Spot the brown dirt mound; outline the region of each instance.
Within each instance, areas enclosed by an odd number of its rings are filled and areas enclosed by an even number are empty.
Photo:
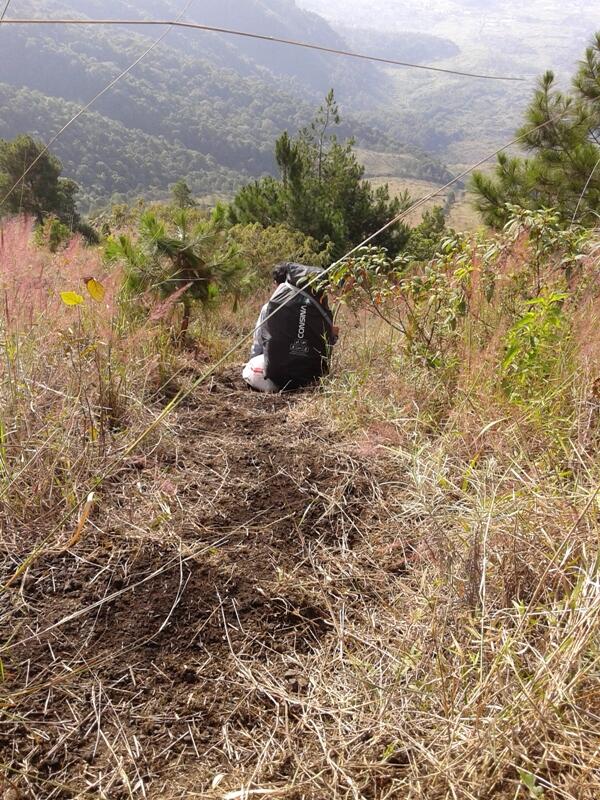
[[[4,794],[22,798],[103,797],[170,797],[185,791],[187,796],[209,797],[214,776],[240,770],[255,757],[252,740],[267,726],[277,697],[249,690],[255,673],[278,676],[288,690],[286,706],[294,714],[294,696],[302,697],[309,682],[301,664],[335,626],[335,612],[313,587],[326,580],[321,564],[351,551],[372,513],[373,489],[368,467],[349,454],[325,427],[304,424],[293,412],[300,395],[264,396],[243,388],[236,369],[228,371],[201,389],[171,416],[148,452],[130,458],[103,489],[98,507],[82,540],[69,552],[54,552],[33,563],[20,584],[13,586],[0,622],[5,679],[2,695],[9,698],[0,730],[0,759],[14,776]],[[284,756],[273,768],[273,776],[284,781],[290,768]],[[353,592],[369,592],[369,586],[354,586]]]

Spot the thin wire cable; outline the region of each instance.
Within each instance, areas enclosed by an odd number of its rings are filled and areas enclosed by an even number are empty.
[[[112,88],[123,78],[128,74],[148,55],[162,42],[188,10],[194,0],[189,0],[174,22],[162,23],[169,26],[139,57],[99,92],[83,107],[53,136],[21,176],[0,201],[0,209],[19,185],[62,134],[84,114],[89,110],[92,105]],[[3,24],[13,24],[15,20],[3,20]]]
[[[260,325],[256,325],[249,333],[242,337],[219,359],[191,384],[188,389],[179,391],[156,417],[154,421],[120,452],[118,456],[92,484],[81,500],[68,511],[63,516],[34,549],[21,563],[10,578],[0,588],[0,595],[4,593],[44,551],[47,544],[57,532],[61,530],[75,513],[79,511],[89,498],[112,474],[115,468],[123,462],[156,428],[165,419],[243,345],[253,337],[258,328],[278,313],[284,307],[285,302],[264,319]],[[307,289],[321,280],[338,266],[368,244],[385,231],[443,191],[449,188],[476,169],[502,152],[516,144],[528,135],[555,122],[564,116],[564,113],[548,120],[520,135],[466,169],[443,186],[434,190],[413,203],[323,271],[305,284],[302,288]]]
[[[11,0],[7,0],[7,1],[0,17],[0,24],[4,23],[4,19],[8,9],[11,2]]]
[[[475,73],[396,60],[297,40],[228,28],[189,22],[157,20],[72,19],[14,19],[6,20],[6,24],[67,25],[107,25],[150,26],[161,25],[198,30],[254,39],[333,54],[395,66],[486,80],[521,82],[527,81],[527,78],[512,76],[501,76]]]
[[[598,166],[600,166],[600,157],[595,164],[589,176],[580,196],[574,213],[571,222],[571,227],[573,227],[579,211],[580,206],[583,201],[585,194],[592,180]]]

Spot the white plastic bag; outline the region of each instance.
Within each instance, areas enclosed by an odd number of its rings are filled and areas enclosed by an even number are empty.
[[[246,383],[254,389],[258,391],[270,393],[279,391],[278,387],[269,379],[265,378],[264,373],[264,355],[262,354],[251,359],[245,367],[243,371],[242,376]]]

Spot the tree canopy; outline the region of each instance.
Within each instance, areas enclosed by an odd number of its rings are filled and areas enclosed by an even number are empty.
[[[339,109],[331,90],[312,123],[292,138],[286,131],[276,142],[275,155],[280,178],[265,177],[246,186],[240,190],[229,208],[230,221],[237,224],[259,223],[266,227],[275,224],[284,224],[313,238],[325,246],[332,244],[334,257],[340,256],[390,220],[408,203],[408,196],[391,199],[387,185],[375,189],[364,178],[364,167],[359,164],[353,150],[353,140],[341,143],[330,128],[340,123]],[[394,253],[400,251],[408,236],[407,227],[399,223],[381,236],[380,243]]]
[[[72,228],[76,228],[80,221],[76,206],[77,184],[72,180],[61,177],[62,165],[58,158],[48,152],[44,153],[44,145],[27,135],[19,135],[12,141],[0,140],[0,201],[8,194],[0,209],[0,213],[16,214],[21,213],[33,216],[41,223],[46,217],[52,215]],[[33,165],[25,177],[21,179],[29,166]]]
[[[590,226],[598,224],[598,210],[600,206],[600,32],[598,32],[585,54],[573,79],[571,91],[565,94],[557,88],[554,74],[549,71],[542,76],[526,114],[526,122],[518,133],[523,139],[523,147],[530,153],[530,157],[515,157],[504,154],[499,155],[494,175],[489,176],[479,172],[474,174],[471,185],[475,198],[475,204],[487,224],[498,227],[506,223],[510,215],[509,205],[518,205],[528,209],[556,208],[567,222],[576,218],[580,224]]]

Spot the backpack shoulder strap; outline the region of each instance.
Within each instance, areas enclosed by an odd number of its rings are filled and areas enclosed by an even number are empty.
[[[309,299],[310,302],[317,308],[328,324],[329,326],[333,326],[333,319],[316,299],[309,293],[302,289],[291,284],[288,284],[291,288],[295,290],[297,294],[300,294]]]

